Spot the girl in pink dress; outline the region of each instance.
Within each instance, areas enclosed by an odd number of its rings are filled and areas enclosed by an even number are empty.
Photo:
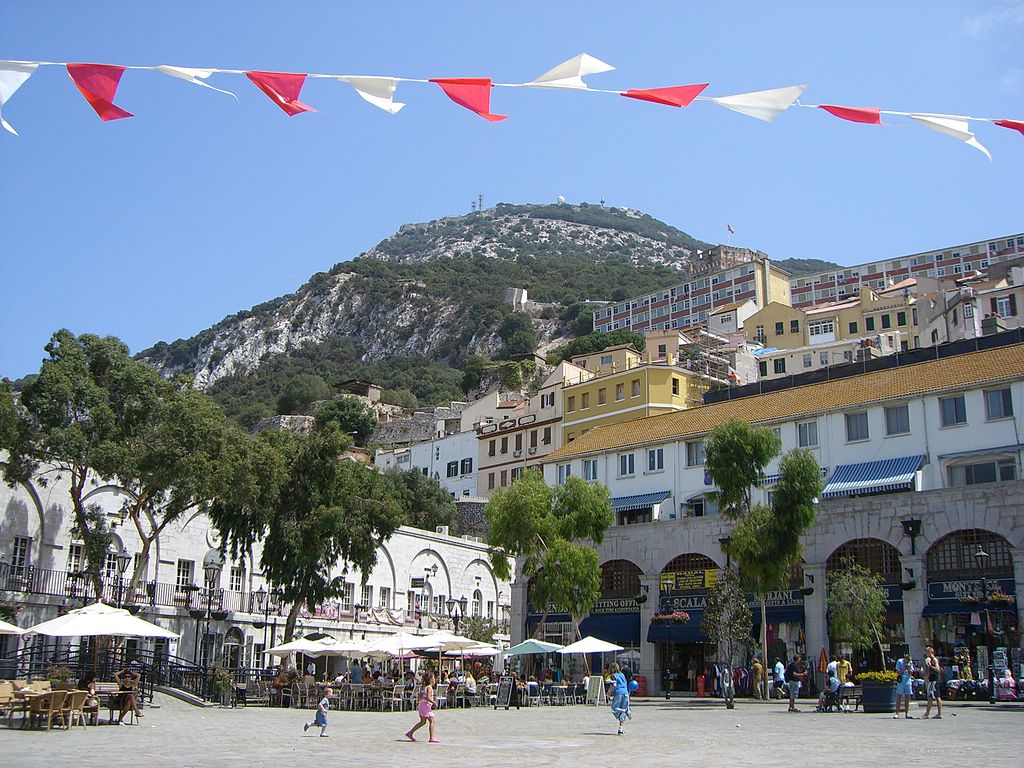
[[[434,699],[434,674],[428,671],[423,674],[422,681],[422,688],[417,708],[417,712],[420,718],[419,722],[404,735],[411,741],[415,741],[414,732],[428,723],[429,743],[441,743],[435,736],[435,717],[432,709],[436,703]]]

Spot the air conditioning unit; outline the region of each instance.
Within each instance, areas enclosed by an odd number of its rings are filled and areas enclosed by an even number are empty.
[[[518,458],[522,456],[522,450],[517,450],[513,452],[513,457]]]
[[[529,449],[528,447],[528,455],[532,455],[536,454],[538,448],[534,447],[530,447]]]
[[[450,534],[450,527],[446,525],[440,525],[436,527],[435,532],[439,534],[446,535],[446,536]]]

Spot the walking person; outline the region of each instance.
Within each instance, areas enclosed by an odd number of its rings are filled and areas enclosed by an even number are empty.
[[[776,657],[773,669],[773,691],[777,693],[777,698],[782,699],[784,694],[783,692],[785,680],[785,672],[786,668],[779,657]]]
[[[314,725],[319,726],[321,730],[320,737],[328,737],[327,730],[328,725],[327,714],[330,707],[330,698],[333,694],[333,689],[329,687],[325,688],[323,696],[318,704],[315,720],[311,723],[304,723],[304,732]]]
[[[420,718],[419,722],[404,734],[409,740],[415,742],[414,734],[421,727],[428,725],[429,743],[440,743],[435,734],[435,716],[432,708],[437,705],[434,696],[434,674],[428,671],[423,674],[422,681],[422,688],[417,708],[417,712]]]
[[[760,659],[755,657],[751,667],[751,673],[753,681],[753,690],[755,698],[760,699],[765,698],[766,694],[764,687],[765,679],[765,668]]]
[[[893,718],[898,720],[902,701],[905,719],[914,719],[909,714],[909,707],[913,692],[913,683],[914,665],[908,649],[896,664],[895,669],[897,673],[896,700],[896,709]]]
[[[925,719],[929,718],[933,700],[937,709],[934,719],[941,719],[942,706],[940,688],[942,676],[942,669],[941,664],[932,646],[927,646],[925,650],[925,664],[927,675],[926,680],[927,702],[925,712],[923,716]]]
[[[609,666],[610,678],[609,684],[613,689],[611,708],[612,713],[618,722],[618,734],[622,735],[624,731],[624,724],[627,718],[631,718],[629,703],[629,683],[616,662]]]

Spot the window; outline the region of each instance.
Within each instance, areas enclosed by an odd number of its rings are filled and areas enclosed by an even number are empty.
[[[552,431],[550,426],[544,427],[542,443],[546,445],[551,444],[552,438]]]
[[[716,509],[713,501],[703,496],[700,496],[689,499],[686,503],[687,507],[687,515],[691,517],[701,517],[714,514]]]
[[[185,589],[193,584],[194,561],[189,560],[178,559],[176,569],[176,587],[180,591]]]
[[[647,455],[647,470],[650,472],[659,471],[664,469],[664,452],[663,448],[649,449]]]
[[[380,587],[378,591],[378,604],[380,608],[387,609],[391,609],[391,591],[389,587]]]
[[[854,334],[858,333],[858,323],[855,321],[849,323],[849,333]]]
[[[460,469],[460,474],[465,475],[471,474],[473,471],[473,458],[465,458],[461,460]]]
[[[679,396],[680,392],[680,381],[678,377],[672,377],[672,396]]]
[[[813,363],[813,358],[812,354],[808,353],[802,356],[803,360],[803,367],[808,368],[812,367]]]
[[[758,368],[760,377],[765,377],[768,375],[767,366],[767,361],[758,361]]]
[[[552,392],[550,393],[542,393],[541,398],[541,407],[544,408],[553,407],[555,394]]]
[[[619,464],[619,476],[629,476],[635,474],[634,456],[633,452],[626,454],[621,454],[618,456]]]
[[[829,354],[826,350],[826,352],[819,352],[819,362],[820,366],[829,366]]]
[[[447,462],[446,471],[446,476],[449,478],[456,477],[459,472],[459,465],[458,461],[451,461]]]
[[[483,602],[481,590],[474,590],[473,597],[471,603],[471,615],[479,618],[482,614],[482,604]]]
[[[1001,419],[1013,416],[1013,411],[1011,393],[1009,388],[985,391],[986,418],[989,420]]]
[[[583,480],[594,481],[598,480],[598,460],[594,459],[585,459],[583,462]]]
[[[511,481],[514,482],[519,479],[522,475],[523,471],[523,467],[516,467],[511,470]]]
[[[606,404],[607,400],[607,392],[606,388],[602,388],[598,390],[598,404],[602,405]]]
[[[871,332],[875,331],[875,319],[872,317],[865,317],[865,325],[866,331]]]
[[[508,449],[509,445],[507,436],[503,436],[501,439],[501,443],[500,452],[503,455],[508,453]]]
[[[803,448],[818,447],[818,433],[816,420],[801,422],[797,424],[798,440],[798,447]]]
[[[354,609],[354,583],[346,582],[343,586],[342,592],[339,598],[341,611],[352,613]]]
[[[83,545],[78,543],[71,543],[68,548],[67,571],[70,574],[80,573],[82,569]]]
[[[486,618],[490,620],[494,619],[494,601],[487,601],[487,611]]]
[[[589,408],[590,404],[590,393],[584,392],[581,396],[581,410]]]
[[[361,594],[360,605],[367,609],[367,610],[373,606],[372,593],[372,585],[363,585],[361,589]]]
[[[761,343],[765,343],[766,338],[765,333],[765,329],[764,325],[757,325],[755,329],[755,340]]]
[[[704,441],[692,441],[686,443],[687,455],[687,466],[697,466],[705,464],[705,446]]]
[[[955,487],[1001,481],[1011,481],[1016,479],[1016,467],[1014,459],[1004,459],[996,461],[987,461],[948,467],[950,485]]]
[[[658,357],[665,357],[667,353],[665,344],[658,344]]]
[[[229,590],[235,592],[244,592],[245,570],[244,566],[232,566],[230,571],[229,582]]]
[[[868,419],[866,412],[858,412],[860,413],[845,414],[847,442],[861,441],[869,439]]]
[[[620,401],[624,399],[624,384],[616,384],[616,392],[615,397],[616,401]]]
[[[631,397],[636,397],[640,396],[640,379],[633,379],[631,382]]]
[[[613,355],[604,355],[601,357],[600,364],[602,366],[611,365],[613,361]]]
[[[495,487],[495,473],[491,471],[488,475],[488,490],[493,490]]]
[[[508,485],[508,470],[500,470],[500,484],[503,488]]]
[[[799,327],[800,323],[798,319],[790,320],[790,333],[799,333]]]
[[[909,410],[908,405],[904,404],[885,408],[886,433],[888,436],[906,434],[910,433],[909,414]]]
[[[892,319],[890,314],[883,314],[881,317],[881,325],[882,329],[890,329],[892,325]]]
[[[563,464],[558,466],[558,484],[563,485],[571,475],[571,464]]]
[[[568,412],[573,413],[576,409],[576,399],[574,395],[567,398],[567,404],[566,408]]]
[[[773,361],[774,373],[777,374],[786,374],[786,362],[785,358],[777,358]]]
[[[782,431],[781,427],[772,427],[771,430],[775,437],[780,441],[780,446],[782,443]]]
[[[953,397],[943,398],[939,398],[940,411],[941,415],[941,423],[943,427],[951,426],[966,423],[966,413],[965,400],[963,395],[959,395]]]
[[[784,322],[780,321],[775,323],[775,335],[779,336],[784,334]]]
[[[906,311],[898,311],[897,314],[897,326],[905,326],[907,323]]]
[[[834,324],[833,320],[824,320],[808,324],[807,328],[809,336],[815,336],[825,334],[830,334],[834,333]]]
[[[27,537],[14,537],[13,544],[12,557],[10,567],[10,574],[19,576],[24,575],[31,562],[31,538]]]
[[[493,457],[496,455],[496,440],[493,439],[489,441],[488,452],[488,456]]]
[[[994,313],[1004,318],[1008,317],[1017,316],[1015,296],[1011,295],[997,298],[992,300],[992,305]]]

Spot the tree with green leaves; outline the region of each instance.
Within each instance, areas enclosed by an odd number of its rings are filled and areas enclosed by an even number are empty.
[[[837,569],[830,569],[827,582],[827,602],[830,632],[834,638],[850,642],[854,648],[865,650],[877,643],[884,671],[886,667],[885,655],[882,645],[880,629],[883,625],[888,596],[882,584],[882,577],[851,560],[844,560]]]
[[[329,423],[336,423],[342,432],[352,435],[357,445],[365,445],[370,436],[378,429],[378,419],[371,408],[355,397],[344,396],[330,401],[323,406],[317,411],[315,420],[317,428],[322,429]]]
[[[719,572],[717,581],[708,591],[701,628],[717,647],[717,659],[730,669],[735,667],[751,644],[752,613],[738,573],[728,568]],[[722,685],[723,696],[729,709],[733,708],[733,688],[731,684]]]
[[[761,650],[767,660],[766,625],[766,593],[787,587],[792,565],[798,562],[802,551],[799,538],[815,521],[815,501],[822,491],[821,475],[816,458],[807,450],[795,449],[784,455],[779,464],[779,480],[775,487],[771,506],[753,503],[753,488],[763,486],[765,466],[780,452],[781,442],[769,427],[755,427],[735,418],[711,430],[705,444],[706,471],[715,486],[720,512],[735,523],[727,550],[739,566],[741,576],[761,601]]]
[[[591,609],[600,596],[600,570],[597,552],[592,545],[599,545],[614,518],[607,486],[597,483],[588,483],[574,476],[552,490],[538,471],[527,471],[509,487],[498,489],[490,498],[485,508],[485,514],[490,526],[488,541],[492,566],[498,579],[513,580],[508,557],[515,558],[518,577],[532,582],[531,600],[546,616],[549,608],[569,614],[579,636],[579,622]]]
[[[290,606],[285,625],[285,643],[292,638],[298,615],[303,606],[312,611],[325,602],[345,594],[348,568],[359,570],[364,585],[377,561],[377,550],[395,531],[402,522],[401,505],[392,497],[390,484],[378,473],[360,463],[341,458],[351,441],[334,422],[306,437],[271,430],[260,435],[263,444],[277,451],[281,458],[272,464],[276,474],[268,480],[224,494],[228,503],[215,505],[210,513],[223,528],[225,547],[236,553],[263,539],[261,566],[268,584],[280,593],[284,603]],[[344,570],[338,575],[333,569],[340,564]]]
[[[416,469],[404,470],[394,467],[381,474],[390,485],[392,497],[399,503],[403,513],[403,524],[433,532],[439,526],[452,526],[456,511],[455,502],[450,493],[439,484],[437,480],[428,477]]]
[[[8,454],[2,470],[8,484],[45,485],[57,477],[67,477],[76,535],[82,539],[86,568],[97,596],[103,595],[102,568],[111,536],[105,517],[89,507],[89,491],[101,482],[115,482],[127,492],[121,515],[133,525],[142,543],[141,564],[133,575],[134,584],[143,579],[150,550],[161,531],[188,511],[205,505],[215,493],[217,468],[228,445],[225,417],[215,403],[184,380],[167,381],[146,363],[132,358],[124,344],[112,337],[77,336],[63,329],[54,334],[46,349],[49,356],[42,364],[39,375],[27,384],[16,401],[8,383],[0,394],[0,445]]]

